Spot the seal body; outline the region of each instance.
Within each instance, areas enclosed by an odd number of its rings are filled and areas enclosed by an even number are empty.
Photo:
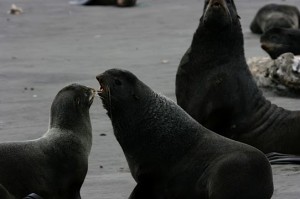
[[[273,28],[284,28],[299,29],[300,27],[300,13],[297,7],[289,5],[273,4],[268,4],[259,9],[259,10],[252,21],[250,26],[250,30],[254,33],[259,34],[263,33]]]
[[[271,198],[273,190],[272,175],[269,163],[263,153],[252,147],[226,138],[214,133],[200,125],[175,103],[167,98],[156,93],[130,72],[116,69],[111,69],[97,76],[100,86],[99,94],[102,99],[104,108],[108,111],[107,113],[111,120],[115,135],[125,154],[131,173],[137,184],[129,199],[190,199],[229,198],[258,199]]]
[[[56,96],[51,106],[50,123],[49,129],[40,139],[25,141],[0,143],[0,182],[7,191],[17,199],[22,198],[32,193],[36,193],[43,198],[48,199],[79,199],[81,186],[86,176],[88,164],[88,157],[90,152],[92,139],[92,132],[89,114],[89,108],[93,100],[96,90],[76,84],[72,84],[62,89]]]
[[[250,72],[245,59],[243,43],[243,36],[241,27],[235,6],[233,1],[227,2],[219,0],[217,2],[224,2],[225,8],[221,8],[209,6],[212,2],[216,2],[212,0],[205,4],[204,10],[210,10],[211,15],[206,11],[201,18],[199,26],[194,35],[191,46],[183,57],[177,71],[176,80],[176,93],[177,103],[195,119],[201,124],[217,133],[232,139],[246,143],[255,147],[266,153],[275,152],[289,154],[296,154],[300,155],[300,112],[286,110],[275,105],[266,100],[257,86]],[[211,18],[209,25],[202,19]],[[215,17],[218,17],[218,22],[215,22]],[[223,13],[222,17],[219,16]]]
[[[275,59],[281,55],[288,52],[292,53],[295,55],[300,55],[300,29],[294,30],[296,29],[278,28],[274,28],[269,30],[262,35],[260,40],[262,49],[263,49],[269,54],[272,59]]]

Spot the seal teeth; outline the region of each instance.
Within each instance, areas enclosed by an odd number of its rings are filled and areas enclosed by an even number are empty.
[[[100,95],[104,93],[105,92],[105,88],[103,84],[101,82],[100,84],[100,88],[97,92],[99,96]]]
[[[105,87],[101,86],[98,92],[101,93],[105,92],[104,91],[104,88]]]

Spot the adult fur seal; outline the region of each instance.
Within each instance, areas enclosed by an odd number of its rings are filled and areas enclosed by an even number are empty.
[[[15,199],[19,199],[31,193],[35,193],[46,199],[80,199],[80,189],[87,173],[88,159],[92,142],[92,132],[89,114],[89,109],[93,101],[95,94],[95,90],[78,84],[72,84],[59,91],[54,100],[51,107],[50,122],[49,130],[39,139],[27,141],[0,143],[0,153],[2,158],[0,158],[0,182]]]
[[[121,7],[131,7],[136,5],[136,1],[138,0],[71,0],[70,3],[72,4],[87,5],[115,5]]]
[[[275,59],[284,53],[285,53],[289,52],[294,54],[295,55],[300,55],[300,29],[294,30],[296,29],[278,28],[274,28],[269,30],[262,35],[260,40],[262,49],[263,49],[269,54],[272,59]]]
[[[250,28],[253,33],[260,34],[265,32],[273,28],[287,28],[298,29],[300,26],[300,13],[297,7],[289,5],[270,4],[266,4],[268,5],[263,6],[257,13],[251,23]]]
[[[205,2],[204,12],[200,20],[200,23],[193,38],[191,46],[183,57],[179,66],[176,77],[176,96],[178,104],[195,119],[204,126],[222,135],[235,140],[246,143],[255,147],[266,153],[274,152],[300,155],[300,112],[286,110],[275,105],[266,100],[262,93],[258,88],[252,76],[246,63],[244,52],[243,36],[241,26],[234,1],[216,0],[210,0]]]
[[[130,199],[206,199],[210,198],[223,199],[241,198],[246,199],[263,199],[271,198],[273,190],[272,176],[270,166],[265,156],[258,150],[252,147],[226,138],[214,133],[200,125],[176,104],[170,100],[156,93],[143,83],[134,75],[128,71],[112,69],[97,76],[100,86],[99,94],[112,122],[114,133],[123,150],[129,165],[132,176],[136,180],[137,185],[131,194]]]

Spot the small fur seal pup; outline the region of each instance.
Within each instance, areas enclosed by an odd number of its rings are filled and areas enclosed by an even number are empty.
[[[115,135],[125,154],[131,173],[137,184],[129,199],[231,199],[235,198],[244,199],[270,199],[273,192],[272,173],[269,163],[263,153],[253,147],[223,137],[203,127],[193,119],[174,102],[156,93],[129,71],[110,69],[97,76],[100,86],[98,93],[111,120]]]
[[[249,144],[259,149],[265,153],[277,152],[279,153],[300,155],[300,112],[286,110],[275,105],[266,100],[262,93],[258,88],[249,70],[244,53],[244,44],[242,30],[235,4],[233,0],[228,1],[222,0],[210,0],[205,2],[204,12],[200,20],[200,23],[193,38],[191,46],[183,57],[179,66],[176,77],[176,95],[178,104],[188,113],[201,124],[215,132],[232,139]]]
[[[261,34],[273,28],[282,28],[299,29],[300,27],[300,13],[297,7],[289,5],[272,4],[268,4],[259,9],[259,10],[255,16],[252,22],[251,21],[250,29],[253,33],[260,34]]]
[[[92,141],[92,129],[89,114],[89,109],[93,101],[96,91],[93,89],[77,84],[72,84],[60,90],[53,101],[51,108],[50,121],[50,126],[47,132],[40,138],[33,140],[14,142],[4,142],[0,143],[0,154],[2,158],[0,158],[0,184],[13,196],[17,199],[19,199],[31,193],[35,193],[45,199],[80,199],[80,190],[86,175],[88,167],[88,157],[91,149]],[[29,197],[37,197],[37,195],[30,195]]]
[[[275,59],[281,55],[288,52],[292,53],[295,55],[300,55],[300,29],[294,30],[296,29],[278,28],[274,28],[269,30],[262,35],[260,40],[261,44],[261,48],[267,52],[273,60],[274,59]]]

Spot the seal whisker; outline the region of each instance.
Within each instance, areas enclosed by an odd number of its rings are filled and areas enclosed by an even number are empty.
[[[111,97],[111,93],[109,85],[108,87],[107,85],[105,89],[107,90],[108,98],[109,105],[110,113],[109,112],[111,120],[113,120],[112,113],[112,105],[111,100],[112,102]]]

